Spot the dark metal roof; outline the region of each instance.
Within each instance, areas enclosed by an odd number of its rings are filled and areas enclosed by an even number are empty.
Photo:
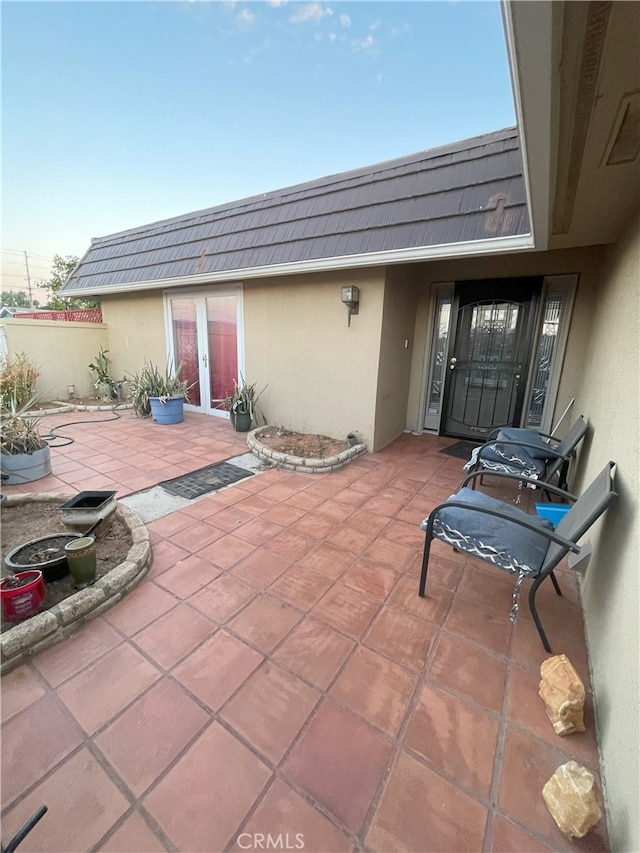
[[[445,146],[151,224],[93,240],[89,249],[64,287],[64,291],[121,289],[130,283],[132,291],[147,282],[195,276],[228,274],[229,281],[237,271],[336,258],[335,268],[341,267],[338,259],[396,250],[413,249],[528,234],[530,230],[519,142],[515,127]]]

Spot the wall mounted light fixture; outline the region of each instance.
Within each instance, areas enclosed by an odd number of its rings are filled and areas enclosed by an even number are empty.
[[[359,301],[359,288],[355,286],[346,286],[341,288],[341,301],[347,306],[348,312],[348,325],[350,328],[351,316],[354,314],[358,315]]]

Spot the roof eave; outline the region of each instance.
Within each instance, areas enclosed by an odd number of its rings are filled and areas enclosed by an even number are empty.
[[[448,259],[524,251],[535,248],[531,233],[507,237],[493,238],[471,242],[449,243],[432,246],[402,249],[318,259],[281,264],[230,270],[203,274],[124,283],[94,288],[61,288],[65,296],[95,297],[139,291],[189,286],[194,287],[209,284],[279,276],[342,270],[413,262]]]

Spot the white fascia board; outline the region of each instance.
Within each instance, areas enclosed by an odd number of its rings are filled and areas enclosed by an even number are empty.
[[[516,116],[519,134],[528,207],[535,247],[539,250],[546,250],[549,245],[551,192],[552,76],[552,0],[529,2],[522,0],[502,0],[501,4]]]
[[[88,297],[187,286],[195,287],[217,283],[298,274],[345,270],[364,267],[384,266],[393,264],[521,252],[534,248],[532,234],[527,234],[477,241],[361,254],[257,267],[230,270],[203,274],[125,283],[101,288],[60,290],[66,296]]]

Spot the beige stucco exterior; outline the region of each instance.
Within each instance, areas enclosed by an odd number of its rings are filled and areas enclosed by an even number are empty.
[[[165,366],[167,357],[163,301],[161,291],[153,291],[142,295],[128,294],[122,295],[115,299],[106,299],[102,301],[103,320],[108,325],[110,353],[112,360],[112,375],[118,378],[135,373],[141,369],[146,358],[161,368]]]
[[[0,319],[0,335],[4,338],[3,353],[10,360],[20,353],[25,352],[31,361],[40,370],[35,390],[45,400],[68,400],[68,384],[74,384],[77,395],[88,396],[94,393],[88,365],[93,362],[100,348],[108,349],[108,328],[106,324],[64,322],[30,319]]]

